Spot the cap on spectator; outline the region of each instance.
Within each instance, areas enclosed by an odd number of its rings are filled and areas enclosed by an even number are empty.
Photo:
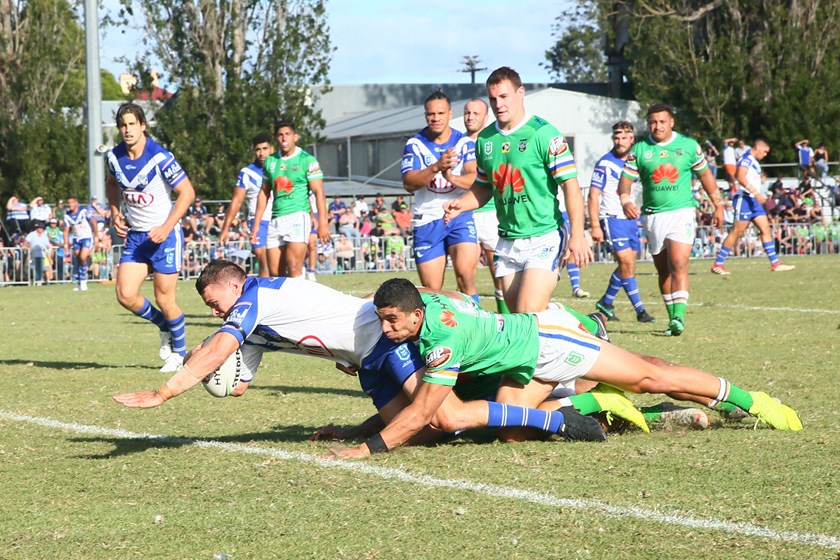
[[[202,199],[198,197],[196,197],[194,202],[199,203],[203,202],[202,201]]]
[[[59,204],[63,204],[64,202],[63,198],[62,200],[61,198],[58,202]]]
[[[57,225],[57,219],[53,218],[51,218],[49,222],[51,226],[52,225],[55,224]]]
[[[45,225],[43,221],[38,220],[34,222],[34,226],[36,229],[39,228],[45,228]]]
[[[400,204],[400,208],[403,209],[407,209],[408,207],[408,205],[404,202]]]

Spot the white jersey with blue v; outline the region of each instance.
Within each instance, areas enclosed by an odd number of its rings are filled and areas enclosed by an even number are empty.
[[[409,171],[425,169],[438,161],[443,153],[453,147],[460,156],[460,160],[457,166],[451,170],[453,175],[462,175],[465,162],[475,161],[475,144],[471,138],[452,128],[449,140],[440,144],[434,142],[427,137],[422,130],[406,143],[401,165],[401,172],[404,177]],[[444,178],[442,173],[438,172],[426,187],[414,192],[415,206],[415,226],[424,225],[432,221],[443,218],[444,213],[442,204],[446,201],[460,197],[464,193]]]
[[[600,198],[599,218],[613,217],[624,218],[624,211],[618,193],[618,186],[625,161],[610,151],[597,162],[591,178],[590,187],[600,190],[603,194]],[[634,190],[638,184],[634,182]]]
[[[236,183],[235,188],[244,189],[248,208],[248,220],[254,219],[256,208],[258,195],[261,189],[263,176],[263,168],[257,162],[253,162],[240,170]],[[271,208],[273,203],[273,194],[270,194],[268,199],[266,208]],[[270,212],[265,212],[263,216],[263,221],[268,221],[270,217]]]
[[[69,209],[65,211],[64,221],[67,226],[76,240],[91,239],[93,234],[90,222],[92,218],[87,209],[87,208],[79,206],[75,212],[70,211]]]
[[[138,159],[131,159],[128,155],[125,144],[121,143],[111,150],[108,155],[109,172],[114,176],[121,191],[127,219],[131,231],[146,232],[157,226],[161,225],[169,218],[173,205],[170,191],[188,177],[171,152],[165,149],[150,138],[147,138],[143,152]]]

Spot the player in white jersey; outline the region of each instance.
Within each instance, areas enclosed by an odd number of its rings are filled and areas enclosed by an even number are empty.
[[[253,138],[252,142],[255,158],[253,162],[240,170],[233,193],[218,239],[219,245],[224,245],[228,242],[230,226],[240,210],[243,201],[247,201],[249,231],[253,232],[257,228],[258,234],[256,243],[252,244],[252,250],[259,262],[259,277],[268,277],[269,273],[266,251],[266,243],[269,220],[267,215],[259,224],[254,224],[254,216],[256,208],[258,195],[261,188],[263,175],[263,166],[267,157],[274,152],[271,136],[267,133],[260,133]],[[273,197],[268,198],[268,207],[273,203]]]
[[[480,247],[484,254],[486,264],[494,284],[495,297],[498,311],[502,313],[509,313],[504,297],[503,284],[501,278],[497,278],[495,274],[495,248],[499,238],[498,230],[499,226],[494,200],[490,200],[483,206],[473,211],[473,218]],[[464,127],[469,137],[475,141],[480,131],[486,126],[489,108],[486,102],[479,98],[472,98],[464,105]]]
[[[602,157],[596,164],[592,177],[588,197],[588,205],[591,222],[591,232],[594,243],[605,241],[618,264],[610,279],[609,285],[605,293],[596,304],[596,308],[610,320],[619,320],[615,314],[613,301],[623,287],[634,307],[638,321],[647,323],[656,321],[647,312],[641,300],[635,276],[635,266],[637,255],[641,248],[640,239],[636,220],[625,218],[618,192],[618,183],[630,150],[635,140],[633,123],[625,121],[619,121],[612,126],[613,149]]]
[[[69,253],[72,244],[73,266],[73,278],[76,283],[73,291],[87,291],[87,281],[88,265],[91,249],[95,244],[98,249],[99,243],[98,237],[93,234],[96,227],[96,221],[89,213],[86,208],[80,206],[76,197],[72,196],[67,198],[68,206],[64,219],[64,250]]]
[[[176,289],[182,258],[183,241],[180,222],[195,198],[195,192],[189,179],[173,155],[145,134],[147,123],[143,110],[139,105],[127,103],[120,106],[115,119],[124,140],[108,153],[109,176],[106,182],[106,190],[111,211],[111,226],[118,235],[126,239],[116,276],[116,292],[119,303],[134,314],[155,324],[160,331],[161,343],[159,355],[165,362],[160,372],[174,372],[180,367],[186,354],[185,317],[176,300]],[[152,272],[157,309],[141,294],[141,284]],[[178,193],[178,198],[173,205],[171,191]]]
[[[373,301],[344,294],[321,284],[306,281],[302,278],[248,278],[239,266],[229,261],[215,260],[205,267],[196,283],[197,290],[214,315],[225,319],[222,327],[187,355],[184,366],[159,389],[116,395],[113,399],[127,407],[148,408],[157,406],[194,386],[218,368],[238,348],[242,350],[243,372],[232,396],[240,396],[246,392],[265,351],[277,351],[324,358],[336,363],[342,371],[358,375],[363,390],[372,397],[383,423],[388,423],[408,404],[425,370],[425,364],[413,342],[394,342],[384,334]],[[486,401],[480,399],[466,403],[453,396],[433,423],[448,432],[478,427],[504,427],[509,425],[504,418],[500,423],[488,424]],[[563,434],[569,439],[576,439],[574,428],[582,425],[599,440],[604,439],[603,432],[592,419],[585,419],[571,407],[563,407],[561,411],[571,429]],[[504,404],[514,418],[526,418],[524,425],[545,429],[543,423],[532,419],[540,412]],[[427,431],[409,443],[418,443],[439,438],[441,434]],[[530,411],[532,420],[527,420]]]
[[[403,185],[407,192],[414,194],[415,203],[413,224],[414,230],[414,256],[421,284],[431,289],[442,289],[448,254],[451,259],[459,291],[478,300],[475,283],[475,275],[479,251],[472,211],[445,224],[443,206],[444,202],[455,199],[472,186],[476,175],[475,144],[469,137],[449,126],[452,116],[450,100],[439,90],[428,97],[424,104],[427,127],[406,142],[401,168]]]
[[[713,274],[724,275],[730,274],[724,265],[726,259],[730,254],[735,244],[752,222],[758,228],[763,248],[771,264],[771,271],[778,272],[792,270],[796,266],[783,264],[779,261],[766,212],[763,206],[767,196],[762,192],[761,167],[759,162],[770,152],[770,146],[766,140],[758,138],[751,149],[747,150],[738,162],[736,176],[739,184],[739,188],[733,199],[734,225],[722,243],[711,270]]]

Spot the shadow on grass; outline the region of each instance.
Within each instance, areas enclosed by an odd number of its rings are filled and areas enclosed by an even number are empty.
[[[80,370],[85,369],[103,369],[122,368],[143,369],[158,370],[160,365],[115,364],[106,364],[99,362],[80,362],[58,361],[46,361],[19,359],[0,359],[0,365],[29,365],[40,368]]]
[[[275,426],[272,431],[211,437],[198,437],[154,436],[131,438],[107,437],[89,437],[69,438],[68,441],[75,443],[107,443],[113,445],[114,449],[108,453],[84,455],[77,455],[76,458],[85,459],[106,459],[144,452],[151,449],[170,448],[176,448],[207,443],[214,444],[225,443],[246,445],[250,443],[265,442],[281,442],[296,443],[307,442],[310,436],[316,432],[318,428],[311,426],[294,425],[290,426]]]
[[[320,394],[328,394],[344,396],[369,398],[361,389],[341,389],[329,387],[307,387],[291,386],[274,385],[270,386],[253,386],[249,387],[248,391],[269,391],[273,397],[287,393]]]

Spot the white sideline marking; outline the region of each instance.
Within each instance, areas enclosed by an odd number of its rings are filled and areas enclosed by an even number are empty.
[[[399,469],[375,466],[362,461],[322,460],[313,455],[211,440],[203,440],[137,433],[119,429],[111,429],[95,426],[64,422],[48,418],[15,414],[0,410],[0,418],[80,433],[132,439],[156,440],[166,444],[186,444],[230,452],[272,456],[279,459],[303,462],[326,468],[337,468],[424,486],[475,492],[494,497],[524,501],[542,505],[581,510],[591,514],[604,514],[610,517],[631,517],[653,522],[692,528],[714,530],[777,541],[816,546],[829,549],[840,549],[840,538],[816,533],[801,533],[789,531],[778,531],[744,522],[738,523],[707,519],[634,507],[615,506],[597,500],[561,498],[548,494],[489,484],[460,480],[442,479],[427,475],[415,475]]]

